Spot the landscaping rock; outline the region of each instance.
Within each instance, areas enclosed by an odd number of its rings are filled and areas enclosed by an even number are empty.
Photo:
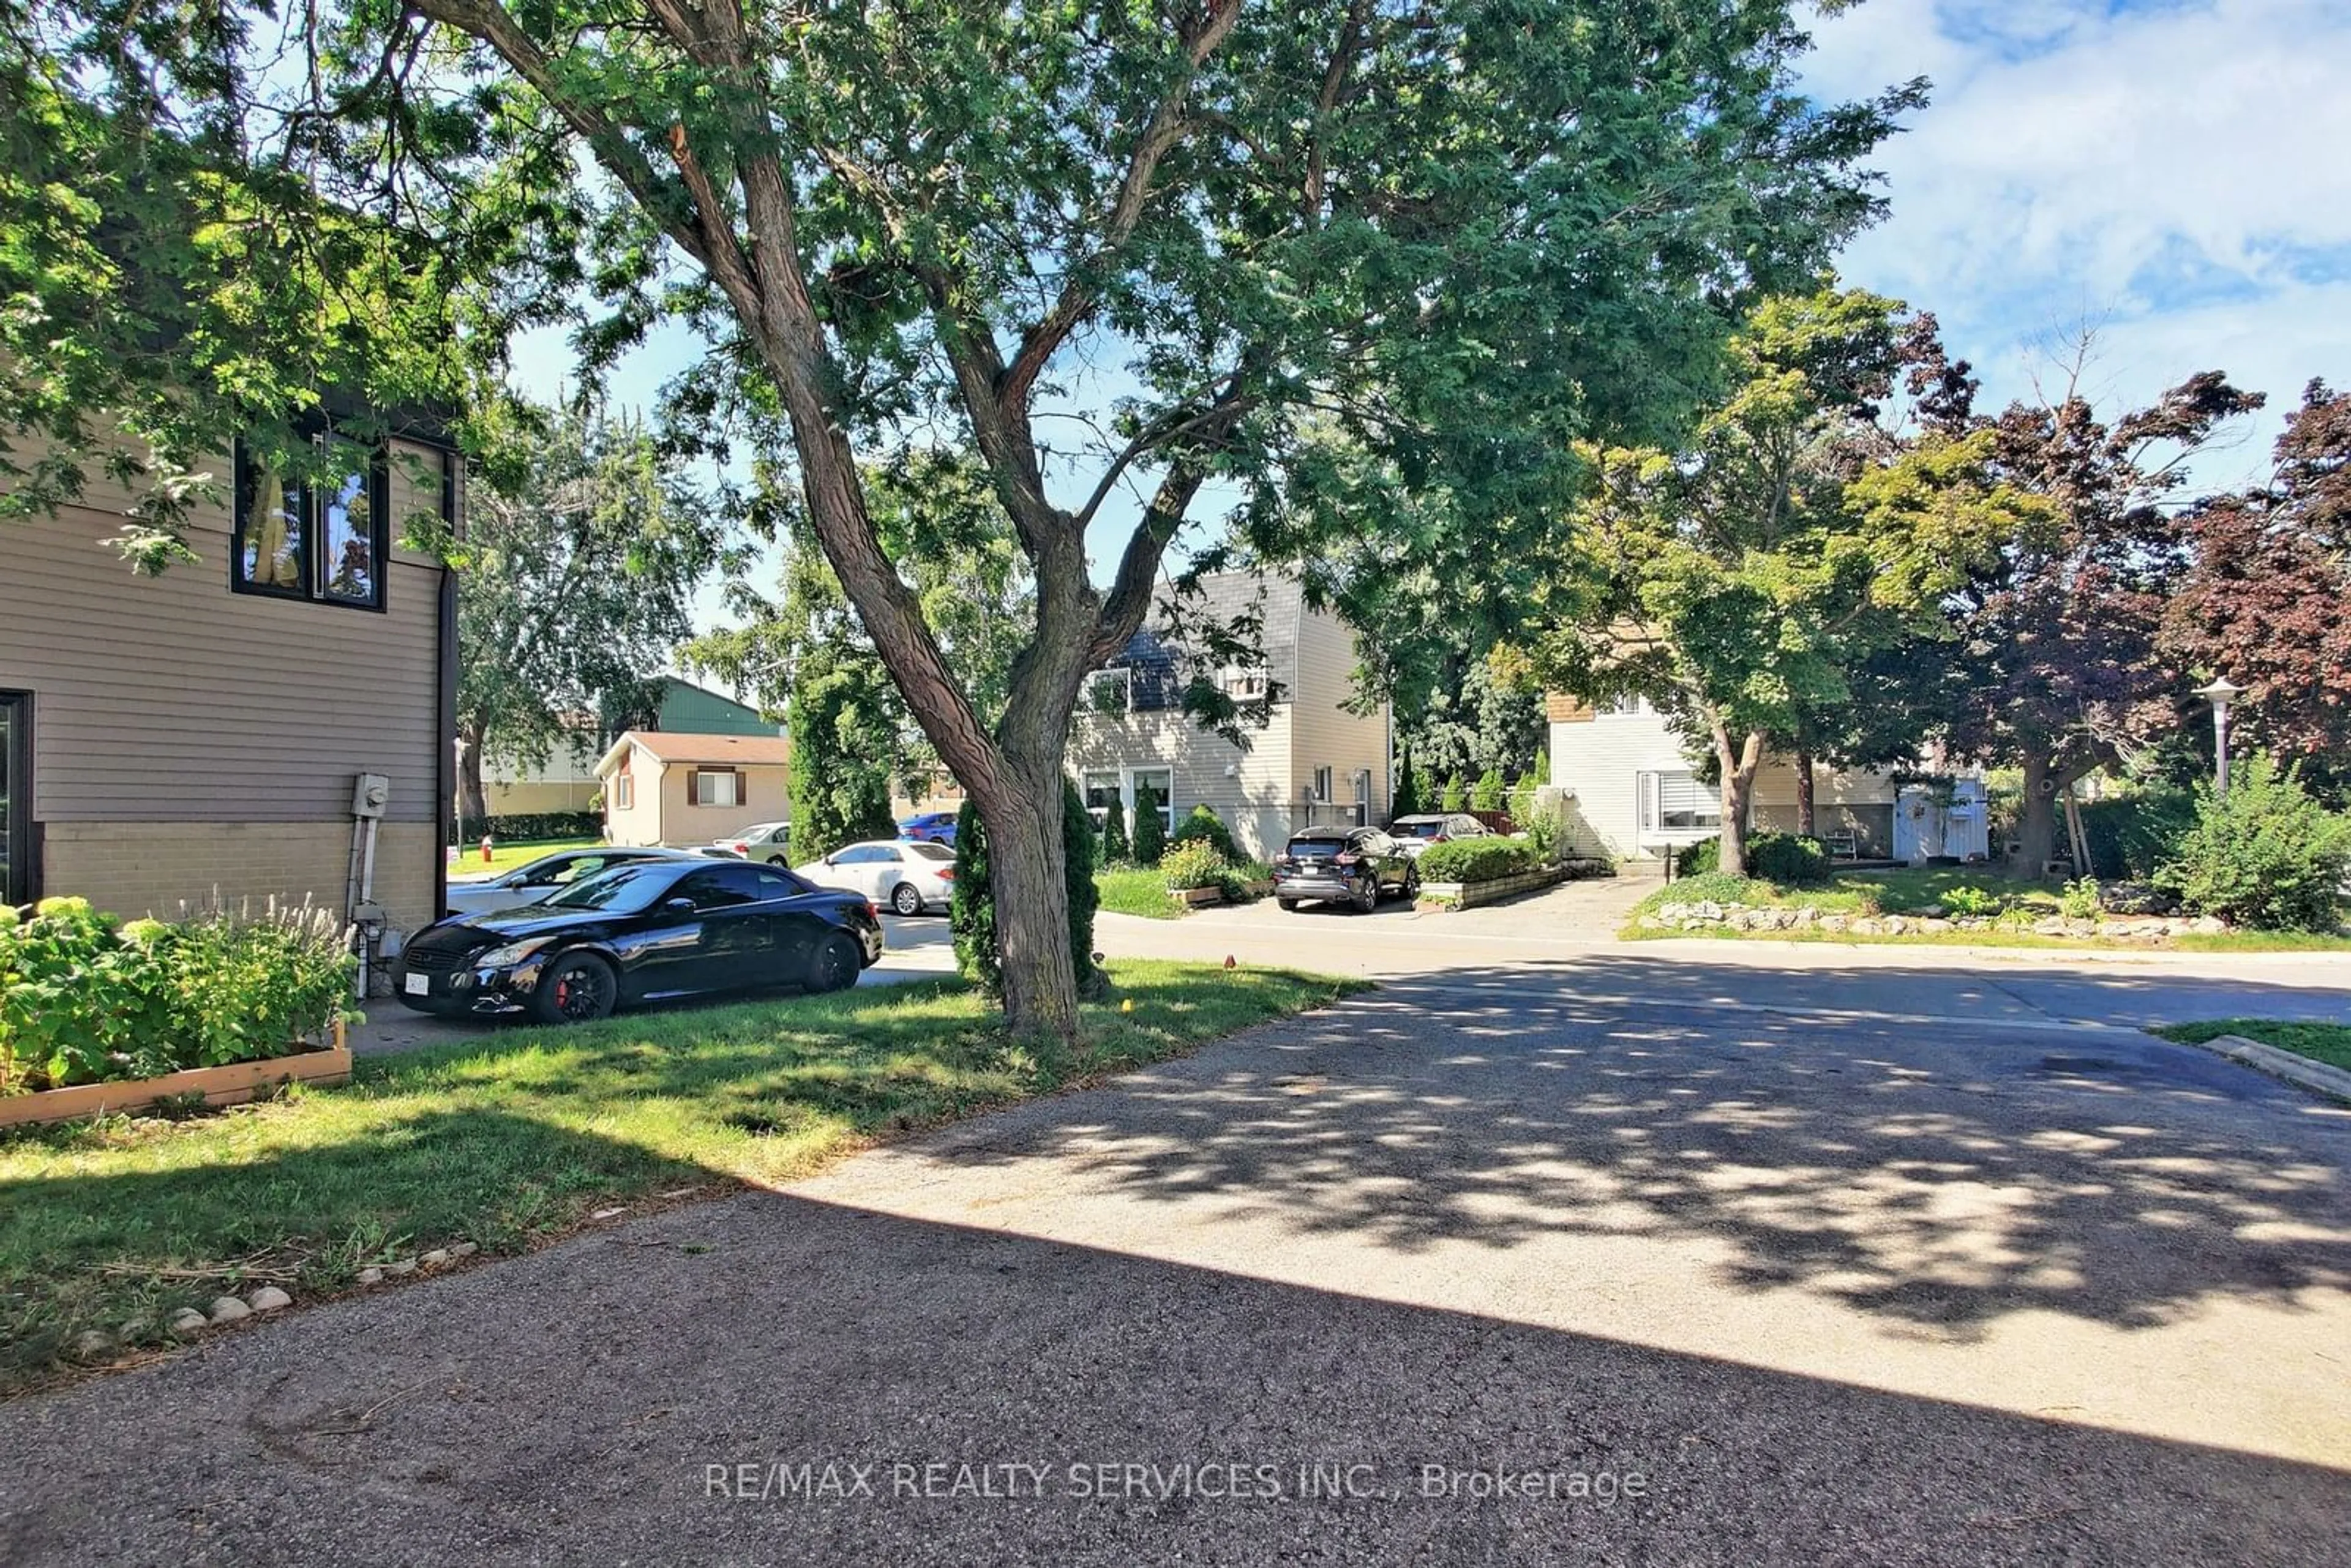
[[[1863,916],[1853,919],[1847,928],[1855,935],[1879,935],[1882,929],[1880,922],[1875,917]]]
[[[173,1312],[167,1321],[166,1327],[172,1334],[183,1336],[198,1333],[210,1326],[210,1320],[202,1312],[191,1308],[183,1308]]]
[[[1819,928],[1825,932],[1843,933],[1848,930],[1851,923],[1849,917],[1840,914],[1828,914],[1821,916],[1819,920]]]
[[[156,1328],[151,1321],[142,1319],[133,1319],[123,1322],[119,1331],[119,1339],[126,1345],[141,1343],[152,1337]]]
[[[1921,919],[1918,923],[1918,927],[1921,931],[1928,933],[1938,933],[1949,932],[1954,928],[1951,921],[1938,915]]]
[[[1879,924],[1879,928],[1885,935],[1906,935],[1910,929],[1910,922],[1901,915],[1890,915],[1885,917]]]
[[[435,1249],[427,1251],[421,1255],[417,1261],[420,1266],[428,1269],[443,1266],[449,1261],[450,1255],[446,1249]]]
[[[464,1241],[453,1245],[449,1251],[452,1258],[460,1259],[473,1255],[479,1250],[478,1244],[471,1241]]]
[[[371,1267],[360,1270],[356,1278],[358,1283],[363,1286],[369,1286],[380,1283],[384,1277],[384,1270],[380,1267]]]
[[[209,1321],[216,1326],[241,1320],[250,1315],[252,1310],[244,1300],[233,1295],[223,1295],[211,1302]]]
[[[110,1354],[115,1347],[114,1338],[102,1331],[89,1330],[78,1334],[71,1343],[70,1351],[76,1360],[92,1361]]]
[[[291,1305],[292,1299],[288,1293],[275,1285],[265,1285],[252,1293],[249,1304],[254,1312],[273,1312]]]
[[[2198,934],[2215,935],[2226,933],[2230,928],[2225,920],[2209,915],[2196,917],[2189,923],[2189,929]]]
[[[385,1266],[385,1273],[394,1276],[404,1276],[413,1273],[419,1266],[415,1259],[407,1259],[395,1261]]]
[[[2033,934],[2049,936],[2061,936],[2067,934],[2067,923],[2063,917],[2050,916],[2036,921],[2032,927]]]

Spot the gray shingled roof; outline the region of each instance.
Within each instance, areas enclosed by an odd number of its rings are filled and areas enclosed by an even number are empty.
[[[1261,640],[1269,678],[1280,685],[1285,696],[1295,690],[1301,590],[1296,580],[1250,572],[1227,572],[1202,579],[1200,598],[1184,600],[1181,612],[1187,621],[1212,620],[1228,624],[1255,609],[1261,617]],[[1138,712],[1177,706],[1187,677],[1178,635],[1167,626],[1163,605],[1168,595],[1163,592],[1146,626],[1135,633],[1109,666],[1132,670],[1133,706]]]

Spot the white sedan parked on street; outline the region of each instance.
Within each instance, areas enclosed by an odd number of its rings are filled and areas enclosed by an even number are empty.
[[[914,915],[931,908],[945,909],[952,900],[955,852],[946,846],[926,841],[872,841],[846,846],[818,861],[793,867],[794,873],[817,885],[858,893],[901,915]]]

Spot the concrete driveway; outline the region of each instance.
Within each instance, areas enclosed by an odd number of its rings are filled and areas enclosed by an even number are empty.
[[[2338,1561],[2351,1515],[2351,1117],[2200,1052],[2062,1017],[1939,970],[1823,964],[1803,993],[1746,963],[1648,955],[1458,965],[1161,1068],[862,1156],[800,1185],[618,1222],[571,1244],[233,1332],[180,1361],[0,1408],[0,1561],[40,1563],[2312,1563]],[[1934,994],[1978,990],[1981,1015],[1917,1018],[1891,1005]]]

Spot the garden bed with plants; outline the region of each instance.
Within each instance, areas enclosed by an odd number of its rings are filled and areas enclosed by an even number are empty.
[[[1155,806],[1147,818],[1137,816],[1148,827],[1131,840],[1123,831],[1105,829],[1096,881],[1102,909],[1155,918],[1178,916],[1196,907],[1222,903],[1248,903],[1272,892],[1270,869],[1240,854],[1228,827],[1211,808],[1201,804],[1178,825],[1173,836],[1162,837]],[[1116,823],[1119,815],[1113,810],[1107,821]]]
[[[2351,873],[2351,821],[2312,799],[2294,778],[2258,757],[2240,766],[2225,800],[2200,792],[2192,816],[2138,862],[2148,873],[2142,880],[2080,878],[2062,884],[2011,881],[1982,866],[1837,873],[1815,841],[1767,832],[1750,841],[1750,878],[1715,871],[1714,840],[1687,848],[1678,866],[1685,873],[1636,905],[1623,934],[1629,937],[1682,935],[1808,939],[2294,950],[2351,949],[2340,890]]]
[[[324,909],[268,906],[258,915],[214,909],[175,923],[147,919],[120,923],[78,898],[52,898],[35,906],[29,916],[0,904],[0,1127],[161,1106],[235,1103],[292,1082],[333,1082],[349,1076],[351,1060],[341,1045],[356,965],[340,921]]]

